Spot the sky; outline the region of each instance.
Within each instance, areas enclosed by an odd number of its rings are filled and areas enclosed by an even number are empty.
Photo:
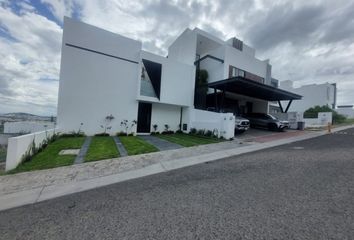
[[[354,0],[305,0],[219,0],[178,0],[164,1],[150,0],[144,1],[128,0],[113,0],[109,1],[91,0],[0,0],[0,113],[15,112],[27,112],[42,115],[56,115],[57,97],[58,93],[63,17],[68,16],[79,20],[134,39],[142,41],[144,50],[165,56],[168,47],[184,29],[198,27],[215,35],[224,40],[235,36],[256,49],[256,56],[261,59],[269,59],[272,66],[272,76],[280,80],[293,80],[296,86],[315,83],[337,83],[337,105],[354,104]]]

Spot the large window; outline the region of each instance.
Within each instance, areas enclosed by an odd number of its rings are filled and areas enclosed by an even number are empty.
[[[160,95],[161,77],[162,66],[160,63],[156,63],[145,59],[142,59],[141,79],[141,83],[140,94],[144,96],[155,97],[159,99],[160,99]]]
[[[258,76],[249,72],[243,70],[230,65],[229,68],[229,78],[234,77],[243,77],[247,79],[262,83],[264,83],[264,78]]]

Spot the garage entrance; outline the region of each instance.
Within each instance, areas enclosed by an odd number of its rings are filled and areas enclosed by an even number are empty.
[[[207,97],[207,102],[208,108],[214,108],[218,112],[224,112],[229,109],[232,112],[241,114],[255,112],[259,112],[268,113],[268,101],[277,101],[282,112],[287,112],[293,100],[300,100],[302,96],[268,85],[261,83],[242,77],[235,77],[211,83],[207,86],[215,91]],[[289,101],[285,108],[282,106],[281,101]],[[262,110],[262,104],[266,105],[266,110]],[[240,100],[247,101],[243,104],[240,104]]]

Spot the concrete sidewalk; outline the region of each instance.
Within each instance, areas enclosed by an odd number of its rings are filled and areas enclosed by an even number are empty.
[[[278,139],[274,137],[268,142],[241,142],[237,140],[219,143],[165,151],[141,155],[131,156],[80,164],[52,169],[22,173],[13,175],[0,176],[0,210],[7,209],[27,204],[43,201],[49,199],[95,188],[140,177],[185,167],[205,162],[212,161],[281,145],[325,135],[327,131],[313,132],[309,132],[303,131],[288,138]],[[334,129],[334,133],[354,126],[347,126]]]

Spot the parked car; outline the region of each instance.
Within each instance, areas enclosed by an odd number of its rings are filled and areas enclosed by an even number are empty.
[[[253,127],[259,127],[266,128],[270,130],[274,130],[283,131],[289,128],[289,122],[287,121],[282,121],[273,116],[269,114],[261,113],[250,113],[245,116],[250,122],[250,126]]]
[[[235,119],[235,132],[238,133],[242,133],[249,129],[250,125],[250,123],[248,119],[244,118],[241,116],[236,114]],[[207,110],[208,111],[218,112],[223,113],[233,113],[235,112],[231,109],[224,108],[217,111],[216,108],[212,107],[208,107]]]
[[[250,125],[250,121],[247,119],[240,116],[237,116],[236,114],[235,121],[235,132],[242,133],[249,129]]]

